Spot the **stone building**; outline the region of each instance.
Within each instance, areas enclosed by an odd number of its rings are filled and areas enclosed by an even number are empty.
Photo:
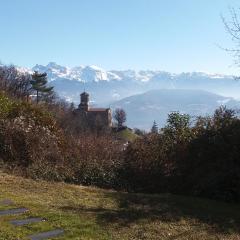
[[[80,96],[80,103],[78,107],[75,111],[78,115],[81,120],[87,123],[87,125],[91,127],[92,128],[108,128],[112,126],[112,118],[111,109],[109,108],[91,108],[89,105],[89,94],[85,92],[83,92]]]

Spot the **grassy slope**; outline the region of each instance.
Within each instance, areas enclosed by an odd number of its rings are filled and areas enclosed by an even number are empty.
[[[117,137],[123,139],[125,141],[129,141],[131,142],[138,138],[138,136],[134,133],[128,129],[125,129],[116,133]]]
[[[23,237],[29,234],[61,227],[66,230],[65,236],[58,239],[82,239],[86,240],[95,239],[101,240],[106,239],[159,239],[163,240],[184,239],[204,239],[208,240],[215,239],[231,239],[235,240],[240,239],[240,206],[235,206],[207,200],[163,194],[159,195],[128,194],[94,188],[70,185],[62,183],[50,183],[42,181],[35,181],[0,173],[0,199],[9,198],[15,201],[16,206],[22,206],[27,207],[31,210],[30,213],[16,217],[37,216],[46,217],[48,222],[31,225],[24,227],[13,227],[8,224],[8,220],[15,217],[0,217],[0,240],[6,240],[27,239]]]

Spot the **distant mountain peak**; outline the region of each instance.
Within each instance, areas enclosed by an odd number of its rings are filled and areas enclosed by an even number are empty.
[[[83,65],[72,67],[72,68],[60,65],[55,62],[49,62],[46,66],[37,64],[31,69],[42,72],[47,72],[49,77],[49,81],[51,81],[64,78],[64,79],[75,80],[81,82],[96,82],[107,81],[126,80],[137,81],[141,83],[153,82],[163,78],[166,80],[173,81],[170,79],[183,78],[199,78],[220,79],[228,78],[233,77],[220,74],[214,74],[202,72],[185,72],[178,74],[173,74],[168,72],[162,71],[144,70],[136,71],[131,69],[122,71],[114,70],[108,71],[98,66],[94,65],[89,65],[85,66]],[[171,82],[171,85],[174,86],[173,82]]]
[[[55,62],[49,62],[46,66],[42,65],[35,65],[33,68],[34,71],[45,72],[47,72],[49,79],[50,82],[59,79],[63,79],[76,80],[82,82],[94,82],[105,81],[120,80],[120,77],[114,73],[105,70],[95,65],[83,66],[83,65],[70,68],[68,67],[62,66],[60,65]]]

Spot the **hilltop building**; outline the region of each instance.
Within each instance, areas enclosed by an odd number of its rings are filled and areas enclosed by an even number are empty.
[[[82,92],[84,93],[80,94],[80,103],[78,107],[75,111],[78,115],[81,120],[87,123],[87,125],[93,128],[95,127],[97,128],[99,127],[104,128],[108,128],[112,126],[112,118],[111,109],[109,108],[91,108],[89,105],[89,94],[86,92]]]

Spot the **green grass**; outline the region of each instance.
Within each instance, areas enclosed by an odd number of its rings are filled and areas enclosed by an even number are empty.
[[[120,131],[116,133],[117,137],[124,140],[125,141],[129,141],[131,142],[137,139],[139,136],[137,135],[127,128],[125,129]]]
[[[65,229],[66,233],[61,239],[87,240],[94,239],[98,240],[111,239],[122,240],[129,239],[133,240],[144,239],[172,240],[176,239],[181,240],[197,240],[201,239],[210,240],[231,240],[236,240],[240,239],[240,206],[233,205],[202,199],[165,194],[159,195],[129,194],[95,188],[71,185],[60,183],[52,183],[41,181],[35,181],[5,174],[0,172],[0,199],[12,199],[15,203],[15,207],[27,207],[31,211],[23,215],[7,217],[0,216],[0,240],[15,240],[17,239],[26,240],[25,236],[34,233],[60,228]],[[48,221],[22,227],[13,227],[7,222],[11,219],[29,217],[45,217]],[[2,210],[10,207],[1,207]]]

